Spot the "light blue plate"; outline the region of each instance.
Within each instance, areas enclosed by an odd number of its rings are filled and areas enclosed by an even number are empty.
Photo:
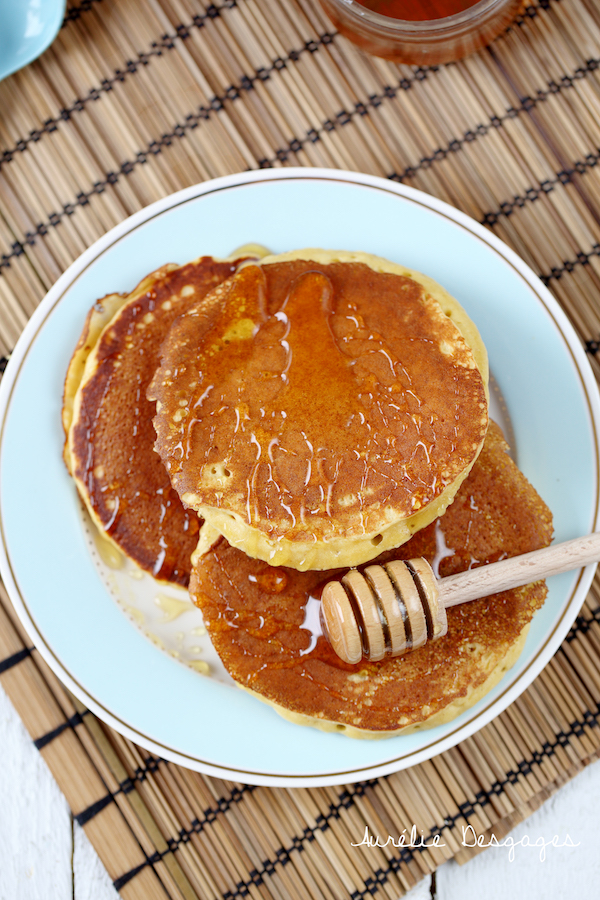
[[[56,36],[63,20],[65,12],[66,0],[0,0],[0,80],[30,63],[44,52]]]
[[[378,741],[358,741],[288,724],[267,706],[238,690],[200,676],[160,651],[132,626],[105,590],[84,542],[75,490],[62,462],[61,399],[65,370],[91,303],[108,292],[131,290],[143,276],[165,262],[185,262],[201,254],[225,255],[244,242],[260,242],[276,252],[311,246],[373,252],[431,275],[459,299],[480,329],[513,424],[519,464],[554,512],[556,540],[567,540],[595,529],[598,512],[599,405],[596,384],[577,337],[548,291],[515,254],[475,222],[434,198],[383,179],[333,170],[285,169],[239,174],[187,189],[147,208],[112,230],[78,259],[51,290],[30,321],[3,378],[0,391],[0,509],[2,525],[2,573],[16,607],[37,648],[72,691],[102,719],[152,752],[205,773],[252,783],[302,786],[351,782],[395,771],[436,755],[479,729],[512,702],[542,669],[563,640],[587,592],[594,568],[551,578],[546,606],[536,615],[519,662],[486,698],[448,725],[411,735]]]

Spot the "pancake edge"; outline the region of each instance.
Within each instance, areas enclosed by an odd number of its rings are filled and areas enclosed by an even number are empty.
[[[68,448],[68,441],[69,433],[73,420],[75,399],[82,382],[88,357],[96,346],[105,327],[121,309],[127,300],[127,294],[107,294],[97,301],[88,312],[82,331],[68,366],[63,388],[63,402],[61,416],[65,439],[63,451],[63,458],[70,474],[72,474],[72,460]]]
[[[73,453],[73,435],[80,416],[82,391],[95,374],[98,349],[103,336],[121,314],[124,308],[129,304],[145,294],[157,280],[180,267],[176,264],[166,264],[143,278],[131,293],[124,296],[122,303],[118,305],[111,317],[97,334],[96,340],[87,355],[78,387],[73,399],[71,418],[63,455],[68,469],[75,483],[79,495],[92,522],[101,538],[105,540],[123,556],[137,563],[125,553],[121,546],[107,533],[92,504],[84,484],[75,474],[75,459]]]
[[[523,651],[531,622],[527,622],[518,637],[510,646],[505,654],[490,671],[484,681],[476,687],[468,690],[465,696],[457,699],[443,709],[420,722],[394,730],[378,731],[363,729],[350,725],[291,711],[271,700],[265,698],[259,693],[236,682],[236,686],[263,703],[267,704],[281,717],[293,724],[308,727],[312,727],[327,733],[337,733],[353,739],[366,740],[379,740],[404,735],[448,724],[461,714],[469,709],[489,693],[515,664]]]

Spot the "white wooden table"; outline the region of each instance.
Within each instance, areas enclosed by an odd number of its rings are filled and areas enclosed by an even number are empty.
[[[2,749],[0,769],[0,900],[117,900],[118,896],[104,868],[82,830],[72,819],[66,802],[8,699],[0,687],[0,745]],[[489,849],[462,867],[451,861],[437,871],[434,884],[427,878],[410,893],[410,900],[508,900],[561,900],[565,898],[596,900],[600,897],[600,763],[595,763],[566,785],[537,812],[515,829],[511,836],[516,843],[513,860],[508,846]],[[524,846],[542,841],[550,842],[555,835],[563,845],[568,835],[576,848],[547,846],[544,857],[541,846]]]

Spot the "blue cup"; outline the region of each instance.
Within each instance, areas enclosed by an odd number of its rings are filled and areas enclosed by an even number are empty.
[[[66,0],[0,0],[0,80],[27,65],[43,53],[55,38],[61,26],[65,12]]]

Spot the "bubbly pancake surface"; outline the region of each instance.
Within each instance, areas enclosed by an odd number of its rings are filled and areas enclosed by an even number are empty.
[[[478,334],[456,301],[429,279],[416,280],[416,273],[364,254],[306,251],[274,258],[244,268],[176,322],[165,343],[162,362],[148,394],[157,400],[156,446],[182,499],[230,541],[252,556],[302,569],[361,563],[400,543],[446,508],[480,450],[487,425],[487,362]],[[466,320],[475,351],[456,322]]]
[[[197,543],[199,526],[197,515],[183,506],[154,447],[155,434],[152,422],[156,406],[146,399],[147,388],[159,362],[161,345],[175,318],[235,272],[238,261],[218,261],[208,256],[184,266],[167,265],[145,278],[131,294],[118,301],[113,294],[110,299],[117,312],[98,335],[94,330],[95,316],[89,317],[68,373],[62,419],[69,432],[64,456],[95,523],[136,563],[159,579],[187,585],[191,566],[190,557]],[[85,353],[83,371],[80,358]]]
[[[354,666],[341,662],[316,627],[320,587],[337,572],[300,572],[287,568],[276,568],[249,558],[222,539],[195,564],[190,584],[191,597],[201,609],[215,648],[234,679],[295,721],[331,730],[342,730],[353,736],[381,737],[450,720],[486,693],[516,659],[533,613],[543,604],[547,589],[542,581],[448,609],[448,635],[401,656],[372,663],[366,660]],[[416,534],[400,551],[383,555],[382,559],[425,556],[441,577],[545,546],[551,541],[552,524],[549,510],[506,453],[506,444],[496,423],[492,423],[480,456],[445,515]]]

